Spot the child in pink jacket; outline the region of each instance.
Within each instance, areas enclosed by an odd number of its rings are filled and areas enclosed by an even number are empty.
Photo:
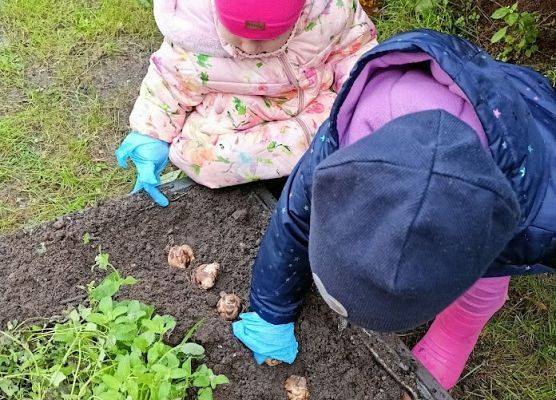
[[[168,202],[156,187],[160,183],[159,176],[169,159],[196,182],[214,188],[235,185],[256,180],[276,178],[287,175],[308,147],[316,131],[328,116],[337,93],[358,58],[377,44],[375,28],[357,1],[345,0],[216,0],[210,1],[154,0],[154,12],[157,23],[165,38],[161,48],[151,56],[151,62],[130,118],[131,132],[116,152],[119,163],[123,166],[130,157],[139,171],[135,191],[145,190],[162,206]]]

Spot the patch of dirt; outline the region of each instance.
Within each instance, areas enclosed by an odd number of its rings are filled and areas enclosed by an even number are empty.
[[[257,366],[248,350],[232,336],[230,323],[221,319],[215,309],[221,291],[232,292],[247,300],[250,278],[250,269],[269,217],[258,198],[248,187],[216,191],[195,187],[183,194],[175,195],[167,210],[153,206],[150,200],[136,196],[114,201],[40,226],[31,231],[17,233],[0,238],[0,328],[4,327],[8,320],[53,316],[82,301],[84,292],[82,287],[93,279],[100,280],[103,274],[91,271],[99,246],[110,255],[110,260],[123,274],[136,276],[140,283],[122,292],[122,297],[137,299],[154,305],[159,313],[171,314],[177,318],[178,325],[169,339],[171,343],[179,342],[185,331],[203,317],[206,321],[194,338],[207,349],[207,364],[217,372],[226,374],[232,383],[216,391],[216,399],[273,400],[286,398],[284,383],[289,375],[306,376],[312,400],[365,399],[386,400],[401,398],[402,392],[398,385],[374,362],[368,350],[362,344],[359,330],[341,323],[340,319],[312,292],[296,328],[301,351],[294,365]],[[192,245],[196,258],[195,264],[218,262],[221,269],[215,287],[208,291],[197,288],[190,280],[189,271],[170,268],[167,262],[168,247],[185,243]],[[84,245],[82,239],[86,231],[92,236],[91,244]],[[391,354],[387,354],[389,363],[398,363]],[[239,209],[243,218],[236,218]]]
[[[363,8],[367,13],[368,15],[372,17],[379,14],[381,4],[381,0],[360,0],[360,2]]]
[[[25,79],[29,82],[29,86],[36,90],[42,91],[47,89],[56,83],[55,82],[54,73],[51,68],[42,66],[32,66],[25,71]]]
[[[96,94],[102,103],[103,112],[112,122],[113,128],[101,134],[98,141],[92,142],[90,152],[96,161],[114,163],[114,152],[120,142],[129,132],[129,116],[139,92],[141,83],[146,74],[149,63],[149,56],[154,51],[153,44],[148,44],[145,49],[129,45],[124,48],[121,54],[110,56],[105,56],[95,62],[88,75],[82,78],[79,89],[84,94]]]
[[[539,51],[528,58],[523,57],[518,60],[514,60],[521,64],[529,65],[542,72],[555,67],[556,61],[556,0],[546,0],[542,1],[534,0],[521,0],[519,3],[519,10],[538,14],[538,20],[539,34],[538,43]],[[490,17],[494,11],[500,7],[513,5],[516,1],[514,0],[481,0],[477,2],[480,17],[479,24],[477,31],[479,33],[480,45],[491,52],[495,56],[499,52],[501,47],[490,43],[490,39],[494,33],[504,25],[500,22],[491,20]]]
[[[151,53],[151,49],[140,49],[126,48],[122,54],[108,57],[102,58],[91,72],[91,76],[90,85],[97,90],[101,99],[105,99],[111,97],[116,92],[133,92],[138,95],[141,82],[146,74],[149,63],[149,57]]]

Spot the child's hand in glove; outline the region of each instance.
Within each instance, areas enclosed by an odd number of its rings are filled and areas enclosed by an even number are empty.
[[[130,158],[136,166],[137,172],[137,180],[132,193],[135,193],[141,190],[145,190],[156,203],[165,208],[169,204],[168,200],[157,187],[160,183],[160,175],[168,163],[169,144],[163,141],[135,132],[131,132],[123,141],[115,153],[117,159],[119,164],[122,168],[127,168],[127,159]]]
[[[240,321],[233,323],[233,331],[234,335],[253,351],[256,362],[261,365],[266,359],[276,360],[292,364],[296,358],[298,350],[298,343],[294,334],[294,324],[292,323],[277,325],[272,324],[265,321],[254,312],[240,314]]]

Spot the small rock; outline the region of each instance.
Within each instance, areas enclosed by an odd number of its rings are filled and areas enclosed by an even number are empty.
[[[41,242],[39,246],[36,250],[36,252],[38,255],[42,255],[46,253],[47,251],[47,250],[46,246],[44,242]]]
[[[346,318],[340,317],[338,320],[338,330],[339,332],[343,332],[348,326],[348,321]]]
[[[233,218],[237,221],[242,221],[246,220],[248,216],[248,212],[247,209],[244,208],[236,210],[232,215],[232,219]]]
[[[56,239],[60,241],[63,240],[66,235],[65,231],[62,231],[60,230],[58,231],[54,234]]]
[[[238,245],[238,248],[244,253],[248,252],[247,251],[247,246],[244,242],[240,242]]]
[[[408,365],[402,362],[399,362],[399,366],[404,372],[408,372],[410,369]]]
[[[52,228],[56,230],[62,229],[66,224],[64,220],[62,219],[58,219],[52,224]]]

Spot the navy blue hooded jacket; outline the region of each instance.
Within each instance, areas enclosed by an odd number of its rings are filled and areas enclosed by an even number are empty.
[[[251,308],[267,321],[276,324],[292,322],[296,319],[304,295],[312,283],[308,254],[313,173],[317,165],[339,147],[337,116],[354,82],[369,62],[392,52],[426,53],[442,68],[463,91],[474,107],[484,129],[493,158],[512,186],[520,203],[522,219],[517,234],[487,271],[485,277],[553,272],[556,267],[556,94],[547,79],[527,68],[496,61],[481,49],[462,39],[428,30],[419,30],[394,36],[361,57],[338,95],[329,119],[321,126],[309,150],[301,159],[290,175],[262,243],[254,266],[250,299]]]

